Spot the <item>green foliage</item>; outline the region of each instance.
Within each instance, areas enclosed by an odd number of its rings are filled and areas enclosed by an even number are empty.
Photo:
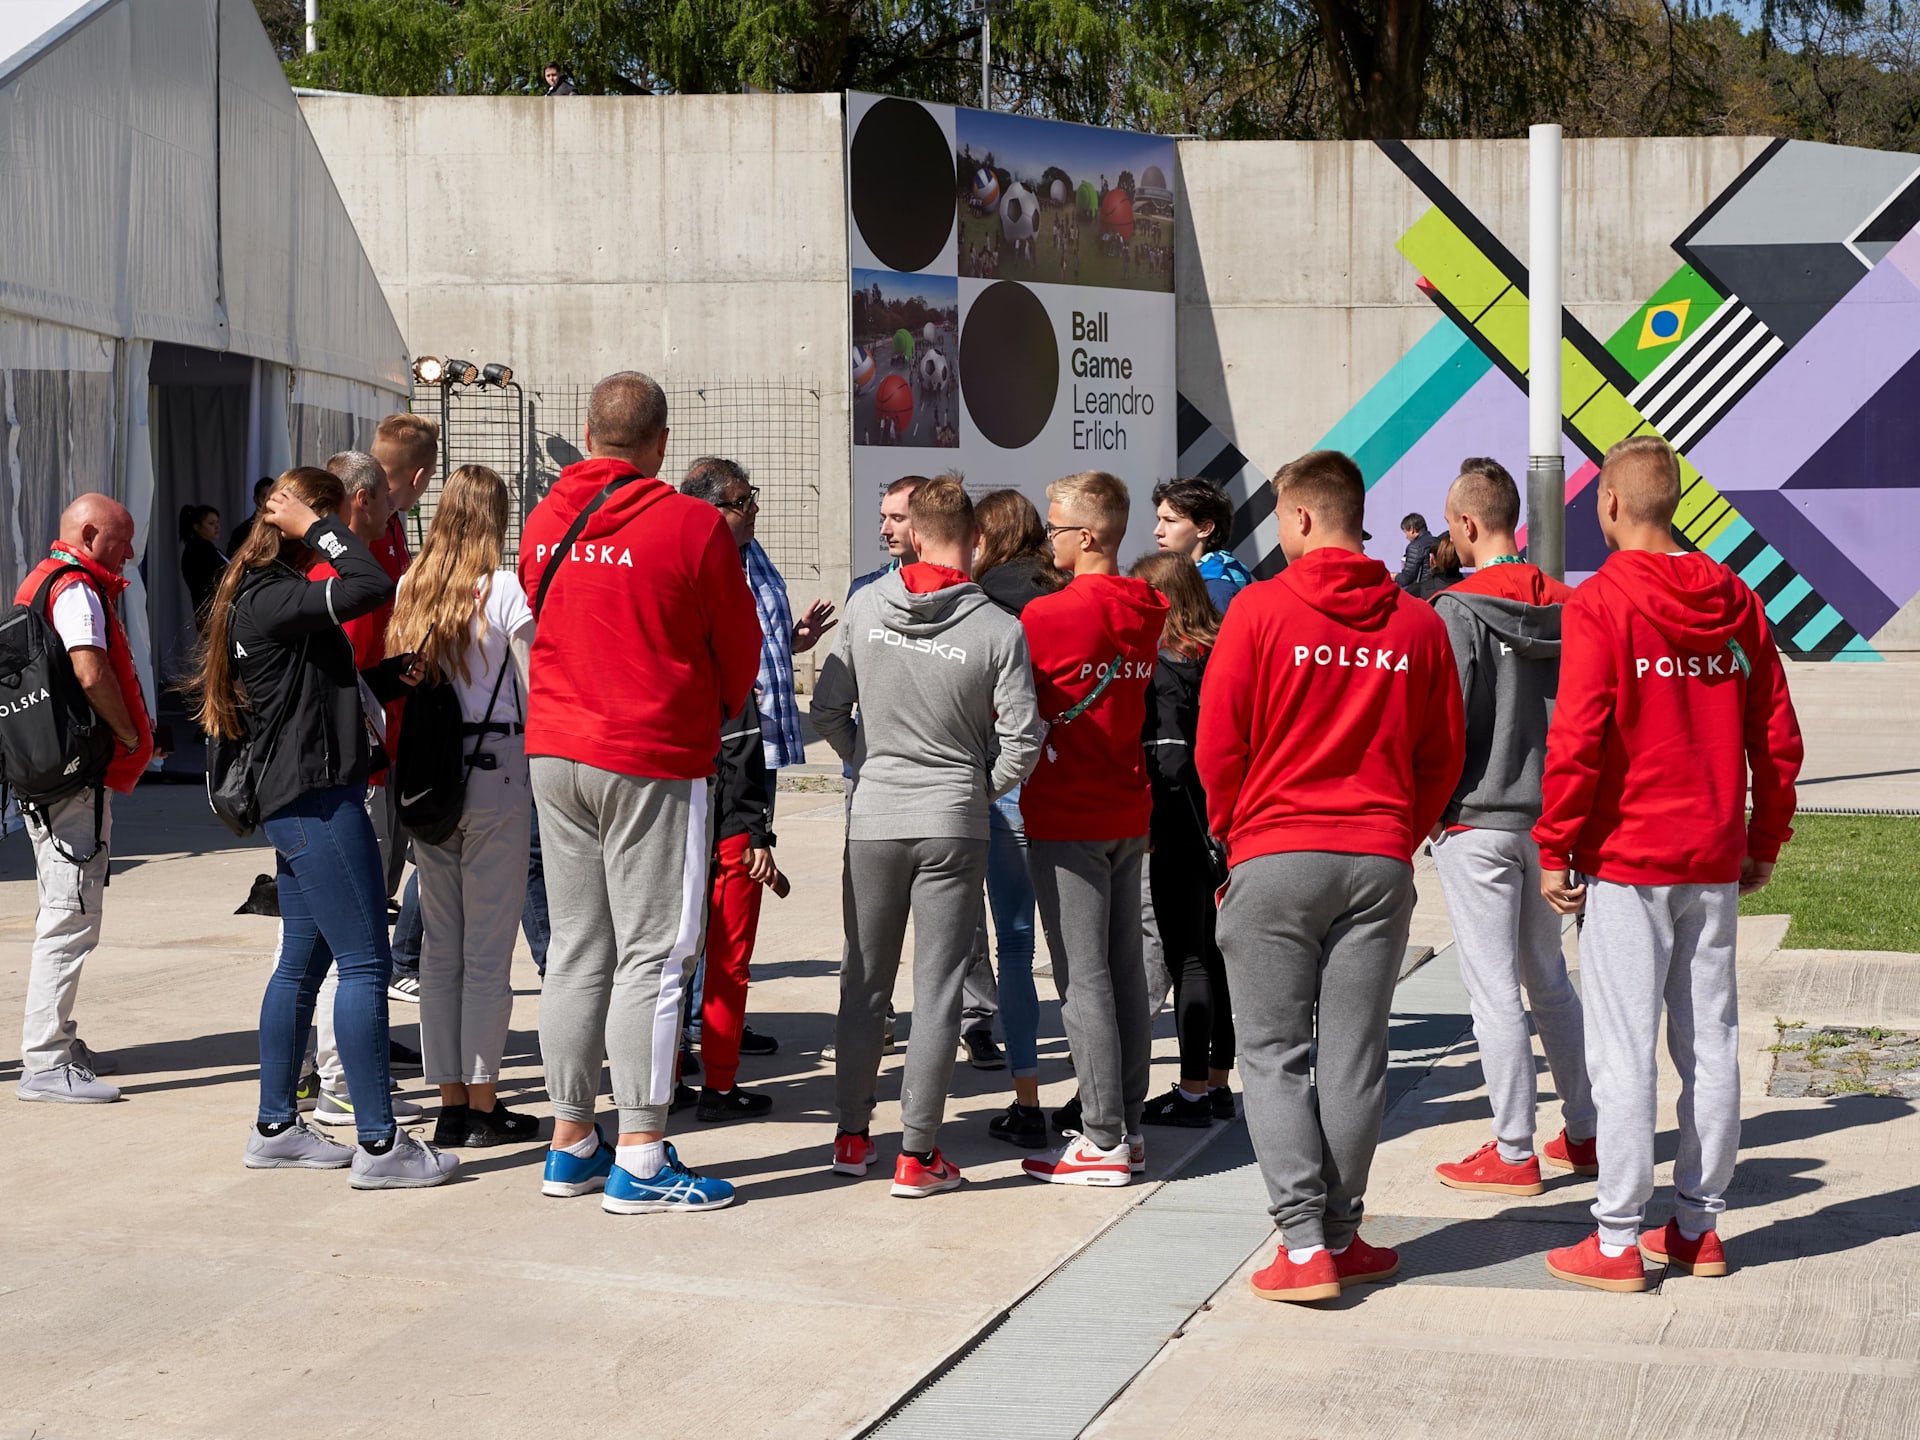
[[[1531,121],[1557,119],[1573,134],[1770,134],[1905,149],[1920,141],[1920,7],[1863,0],[1763,0],[1747,29],[1721,0],[992,0],[993,106],[1036,116],[1206,138],[1488,137],[1522,135]],[[319,54],[301,54],[302,0],[254,0],[296,84],[377,94],[540,94],[546,61],[561,61],[583,94],[867,90],[963,104],[980,103],[981,0],[322,0]]]
[[[1790,914],[1793,920],[1784,943],[1793,948],[1920,952],[1920,908],[1913,899],[1920,881],[1920,818],[1806,815],[1795,820],[1795,837],[1783,850],[1770,885],[1741,902],[1741,914]],[[1809,1039],[1810,1048],[1843,1044],[1845,1037],[1823,1032]]]

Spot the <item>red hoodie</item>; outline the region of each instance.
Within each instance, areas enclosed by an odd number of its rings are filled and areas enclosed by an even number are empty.
[[[1564,605],[1560,680],[1542,784],[1543,814],[1532,830],[1546,871],[1569,868],[1619,884],[1727,883],[1738,880],[1744,856],[1771,863],[1790,836],[1802,743],[1784,672],[1759,598],[1729,570],[1704,554],[1615,553]],[[1744,818],[1752,769],[1752,820]]]
[[[48,575],[72,563],[80,566],[92,577],[108,624],[108,660],[139,741],[130,753],[116,744],[104,781],[109,789],[131,795],[154,752],[151,722],[145,706],[144,693],[118,611],[118,601],[130,582],[125,576],[109,571],[75,548],[69,549],[56,543],[50,556],[27,575],[16,593],[16,604],[29,604]],[[88,583],[79,575],[69,575],[53,583],[47,598],[48,613],[61,594],[74,585]]]
[[[714,774],[722,719],[741,710],[756,679],[763,634],[738,551],[719,512],[618,460],[595,458],[567,467],[524,524],[518,574],[532,602],[552,554],[585,505],[615,477],[634,477],[594,514],[560,566],[537,615],[526,732],[528,754],[559,757],[620,773],[647,778],[698,779]]]
[[[1265,854],[1305,851],[1375,855],[1406,861],[1444,811],[1460,776],[1464,755],[1464,716],[1455,662],[1444,624],[1429,605],[1400,590],[1382,563],[1343,549],[1323,548],[1289,565],[1276,578],[1244,589],[1228,611],[1202,686],[1195,762],[1208,797],[1210,827],[1228,844],[1231,865]]]
[[[1477,594],[1537,606],[1565,603],[1573,593],[1572,588],[1545,573],[1529,562],[1509,562],[1480,567],[1448,589],[1454,594]]]
[[[1061,591],[1031,599],[1019,616],[1028,640],[1040,716],[1049,723],[1040,759],[1021,791],[1021,811],[1029,839],[1103,841],[1142,837],[1148,833],[1153,803],[1141,745],[1146,703],[1168,605],[1145,581],[1112,575],[1080,575]],[[1097,700],[1067,724],[1055,723],[1090,694],[1117,660],[1119,668]]]

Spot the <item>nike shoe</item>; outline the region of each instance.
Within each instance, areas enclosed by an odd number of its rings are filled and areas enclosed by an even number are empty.
[[[335,1091],[322,1087],[313,1110],[314,1119],[319,1123],[331,1126],[348,1126],[355,1124],[355,1112],[349,1093],[345,1090]],[[395,1096],[390,1099],[391,1113],[396,1124],[403,1125],[419,1122],[424,1119],[424,1110],[418,1105]]]
[[[833,1172],[857,1177],[864,1176],[868,1168],[877,1160],[877,1148],[867,1130],[856,1134],[837,1132],[831,1168]]]
[[[735,1199],[734,1186],[723,1180],[705,1176],[682,1165],[673,1146],[665,1145],[666,1162],[653,1177],[635,1177],[615,1164],[606,1179],[601,1208],[611,1214],[634,1214],[721,1209]]]
[[[1136,1175],[1144,1174],[1146,1167],[1146,1148],[1143,1134],[1131,1133],[1123,1137],[1127,1148],[1130,1174]]]
[[[310,1069],[303,1072],[296,1087],[295,1096],[297,1110],[301,1112],[310,1112],[314,1110],[318,1102],[322,1087],[318,1071]]]
[[[930,1163],[923,1163],[914,1156],[903,1152],[898,1158],[891,1193],[894,1197],[921,1198],[957,1188],[962,1182],[962,1172],[935,1149]]]
[[[598,1147],[592,1157],[582,1158],[560,1150],[550,1149],[547,1154],[542,1185],[542,1195],[564,1199],[603,1190],[614,1163],[615,1147],[607,1143],[605,1136],[596,1124],[595,1133]]]
[[[1049,1183],[1113,1187],[1128,1185],[1132,1175],[1129,1148],[1125,1141],[1109,1150],[1074,1132],[1069,1132],[1064,1145],[1043,1155],[1023,1160],[1023,1170],[1029,1177]]]

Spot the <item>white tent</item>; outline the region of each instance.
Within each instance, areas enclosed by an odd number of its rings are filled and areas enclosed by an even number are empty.
[[[406,345],[250,0],[6,0],[0,4],[0,318],[0,604],[54,538],[59,513],[73,496],[93,489],[121,497],[137,519],[140,573],[124,613],[152,704],[193,640],[192,616],[178,568],[177,509],[186,502],[216,504],[227,527],[249,514],[251,480],[369,440],[378,417],[405,406]]]

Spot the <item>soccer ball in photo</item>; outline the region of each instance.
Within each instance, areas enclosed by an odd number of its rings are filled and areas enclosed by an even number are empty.
[[[944,354],[937,350],[927,350],[917,362],[918,374],[924,388],[929,391],[936,392],[944,390],[950,377],[950,366]]]
[[[975,174],[972,196],[974,207],[983,214],[992,214],[999,202],[1001,193],[998,177],[993,171],[982,166]]]
[[[1022,185],[1016,185],[1007,191],[1000,206],[1003,233],[1008,241],[1017,246],[1031,239],[1038,230],[1039,208],[1032,191]]]

